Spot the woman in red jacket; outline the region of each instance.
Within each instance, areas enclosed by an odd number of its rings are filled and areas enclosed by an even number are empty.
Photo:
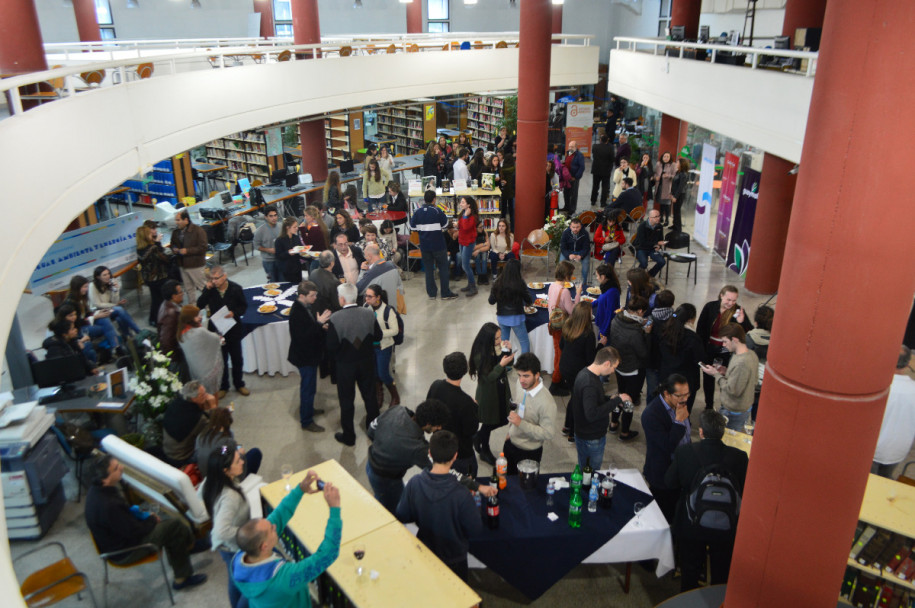
[[[626,241],[625,236],[615,217],[607,217],[598,226],[594,235],[594,259],[601,259],[607,264],[612,265],[623,255],[622,248]]]
[[[459,202],[459,208],[460,216],[458,220],[458,241],[460,248],[462,267],[468,279],[468,285],[460,290],[470,296],[476,295],[477,290],[475,277],[471,265],[477,235],[478,211],[475,199],[470,196],[462,196]]]

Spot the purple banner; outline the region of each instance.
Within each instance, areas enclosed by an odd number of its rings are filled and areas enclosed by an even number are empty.
[[[731,223],[733,212],[734,197],[737,180],[739,157],[731,152],[726,152],[724,161],[721,184],[719,195],[719,203],[715,236],[714,251],[724,260],[728,254],[728,245],[731,228]]]
[[[747,269],[750,253],[750,242],[753,229],[755,213],[759,195],[760,172],[750,169],[745,169],[740,194],[738,199],[737,208],[727,260],[728,268],[737,273],[740,277],[744,277]]]

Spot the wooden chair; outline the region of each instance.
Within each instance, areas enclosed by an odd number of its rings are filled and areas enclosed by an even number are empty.
[[[58,603],[64,599],[76,595],[80,601],[82,592],[87,592],[94,608],[98,606],[87,577],[84,573],[77,571],[75,566],[68,556],[63,545],[58,542],[51,542],[30,550],[17,557],[14,563],[29,555],[54,545],[58,547],[62,554],[62,558],[28,575],[20,586],[21,595],[27,606],[33,607],[46,606]]]
[[[546,267],[547,275],[549,275],[549,256],[550,258],[549,246],[550,240],[549,235],[541,229],[534,229],[521,243],[520,256],[522,264],[525,258],[544,260]]]
[[[910,477],[907,473],[908,466],[915,464],[915,461],[911,461],[905,464],[902,471],[896,480],[901,483],[912,486],[915,486],[915,478]]]
[[[260,64],[264,62],[265,58],[265,55],[261,53],[256,53],[251,55],[251,56],[253,60],[256,64]]]
[[[483,41],[482,41],[476,40],[478,41],[474,41],[473,48],[478,50],[484,48],[484,44]]]
[[[495,48],[498,49],[504,49],[509,47],[505,41],[500,41],[496,43]]]
[[[80,76],[89,87],[98,87],[104,79],[105,75],[105,70],[94,70],[81,73]]]
[[[160,564],[167,591],[172,605],[175,605],[174,597],[172,591],[168,578],[163,558],[160,551],[156,545],[148,543],[105,553],[100,552],[93,536],[92,538],[93,544],[98,554],[104,565],[104,574],[103,597],[106,606],[108,605],[107,598],[107,588],[109,581],[108,565],[120,569],[126,569],[153,563],[158,561]],[[132,552],[144,549],[149,550],[149,555],[129,564],[119,564],[109,561],[112,559],[126,556]]]
[[[339,53],[341,57],[347,57],[352,55],[353,50],[351,46],[343,46],[342,48],[341,46]]]
[[[414,43],[407,47],[407,52],[410,53],[414,53],[419,52],[419,48],[418,44]]]
[[[277,55],[277,60],[278,62],[282,62],[289,61],[291,58],[292,53],[288,50],[284,50]]]
[[[596,218],[596,213],[589,210],[581,213],[578,217],[584,227],[588,227]]]
[[[43,101],[55,99],[61,97],[65,87],[65,77],[59,77],[35,84],[22,87],[19,88],[21,100],[36,100]],[[59,68],[64,66],[58,65],[54,65],[51,69]]]
[[[406,268],[407,266],[407,271],[411,273],[410,279],[412,276],[412,271],[410,263],[412,261],[422,261],[422,256],[420,248],[420,236],[418,231],[411,231],[408,243],[407,257]]]
[[[394,54],[396,51],[396,45],[392,43],[386,49],[386,53],[389,54]]]
[[[146,62],[148,63],[143,63],[136,66],[136,70],[137,76],[141,79],[147,79],[151,77],[154,71],[154,65],[150,62]]]

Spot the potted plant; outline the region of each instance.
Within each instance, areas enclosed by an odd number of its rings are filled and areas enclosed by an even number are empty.
[[[554,252],[557,261],[559,256],[561,236],[569,225],[570,219],[564,214],[558,213],[551,219],[548,217],[543,229],[550,238],[549,250]]]
[[[169,403],[174,400],[182,386],[177,374],[169,369],[171,360],[168,354],[161,353],[157,348],[149,349],[141,363],[135,349],[131,348],[135,362],[137,372],[131,380],[130,387],[134,394],[134,406],[141,416],[138,428],[144,439],[147,446],[156,446],[162,444],[162,418],[165,410]]]

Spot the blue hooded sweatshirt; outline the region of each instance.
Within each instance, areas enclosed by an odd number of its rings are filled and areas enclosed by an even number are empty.
[[[323,540],[314,555],[297,562],[288,562],[276,554],[270,559],[254,564],[245,564],[243,551],[239,551],[233,559],[232,574],[238,589],[248,599],[250,608],[307,608],[311,606],[308,584],[326,570],[338,558],[341,539],[342,523],[339,506],[331,509]],[[281,535],[303,495],[302,489],[296,485],[267,518],[277,529],[277,534]]]

